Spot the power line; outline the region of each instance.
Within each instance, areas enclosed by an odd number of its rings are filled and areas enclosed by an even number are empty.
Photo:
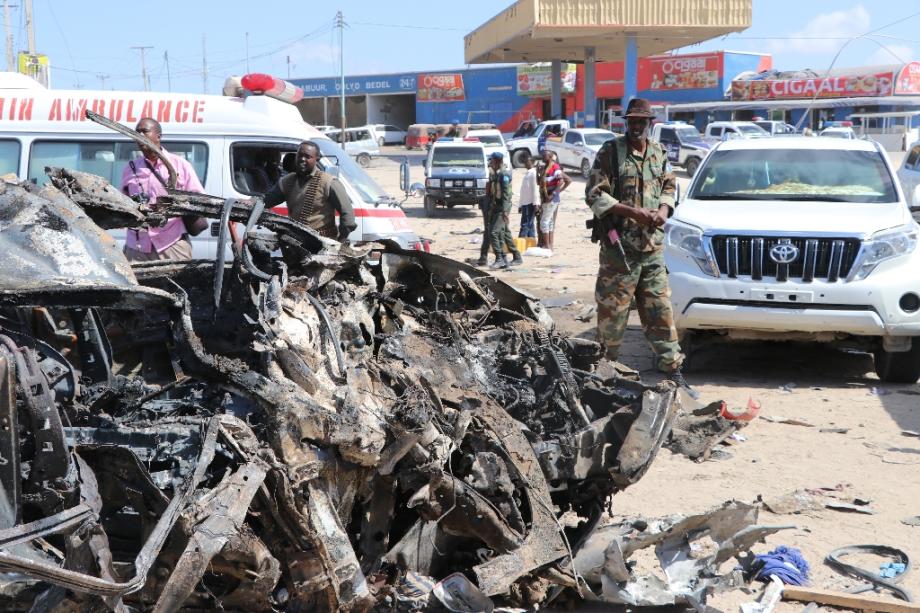
[[[459,31],[468,32],[472,29],[464,28],[456,28],[427,26],[418,26],[399,24],[387,24],[364,22],[349,22],[349,25],[366,26],[403,29],[427,30],[438,31]]]

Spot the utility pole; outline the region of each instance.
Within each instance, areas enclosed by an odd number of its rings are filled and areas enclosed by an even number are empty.
[[[341,138],[341,143],[345,143],[346,115],[345,90],[344,51],[344,27],[345,23],[342,11],[340,9],[336,15],[336,20],[335,25],[339,28],[340,38],[340,116]]]
[[[132,46],[131,49],[138,50],[140,51],[141,60],[142,68],[142,76],[144,91],[149,91],[149,81],[148,74],[146,69],[146,65],[145,56],[146,50],[154,48],[151,46]]]
[[[168,91],[171,92],[171,75],[169,63],[168,49],[164,53],[164,58],[167,77],[167,81]]]
[[[101,89],[105,91],[105,84],[106,80],[110,78],[110,75],[104,74],[96,74],[97,78],[100,80],[101,84]]]
[[[32,0],[25,0],[24,4],[26,25],[28,40],[28,50],[30,55],[34,55],[36,52],[33,13]]]
[[[10,14],[10,6],[8,0],[4,0],[3,5],[3,11],[6,42],[7,71],[12,72],[16,70],[14,51],[12,28]]]
[[[245,39],[246,61],[246,73],[248,74],[250,73],[249,50],[249,32],[245,32]]]
[[[203,54],[202,61],[202,71],[203,89],[203,93],[207,93],[208,85],[208,70],[206,54],[206,36],[204,33],[202,36],[202,50]]]

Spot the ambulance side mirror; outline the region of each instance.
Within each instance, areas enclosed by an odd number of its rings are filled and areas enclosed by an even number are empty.
[[[410,191],[410,169],[408,156],[405,156],[403,160],[400,164],[399,173],[399,181],[401,192],[408,194]]]
[[[339,178],[340,174],[340,168],[336,165],[327,166],[324,170],[325,172],[335,178]]]

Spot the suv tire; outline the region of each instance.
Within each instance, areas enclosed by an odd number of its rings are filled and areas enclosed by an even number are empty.
[[[519,149],[512,152],[511,157],[511,162],[512,168],[520,168],[524,166],[524,162],[526,158],[530,155],[529,151],[525,149]]]
[[[424,209],[426,217],[434,217],[436,214],[436,204],[434,199],[430,197],[426,196],[424,199]]]
[[[692,157],[687,160],[685,165],[685,169],[689,177],[693,177],[698,169],[700,162],[699,158]]]
[[[371,162],[371,158],[369,154],[365,153],[359,153],[356,157],[357,164],[363,168],[369,167]]]
[[[384,137],[379,137],[378,140],[378,145],[381,147],[385,146],[386,142]]]
[[[875,372],[882,381],[892,383],[905,383],[912,384],[917,382],[920,377],[920,342],[916,339],[912,339],[911,348],[905,352],[889,352],[880,347],[874,354],[874,362]]]

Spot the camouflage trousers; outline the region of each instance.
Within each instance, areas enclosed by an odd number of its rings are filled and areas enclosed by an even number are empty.
[[[595,292],[597,307],[597,338],[606,348],[607,359],[617,360],[627,324],[631,302],[634,297],[646,338],[657,356],[657,366],[660,371],[670,372],[680,367],[684,358],[679,345],[673,317],[667,273],[662,252],[637,252],[625,246],[626,260],[618,247],[602,244],[599,255],[599,268]]]
[[[494,206],[490,212],[490,232],[492,248],[497,258],[501,258],[503,251],[503,247],[514,256],[520,256],[507,223],[501,209]]]

